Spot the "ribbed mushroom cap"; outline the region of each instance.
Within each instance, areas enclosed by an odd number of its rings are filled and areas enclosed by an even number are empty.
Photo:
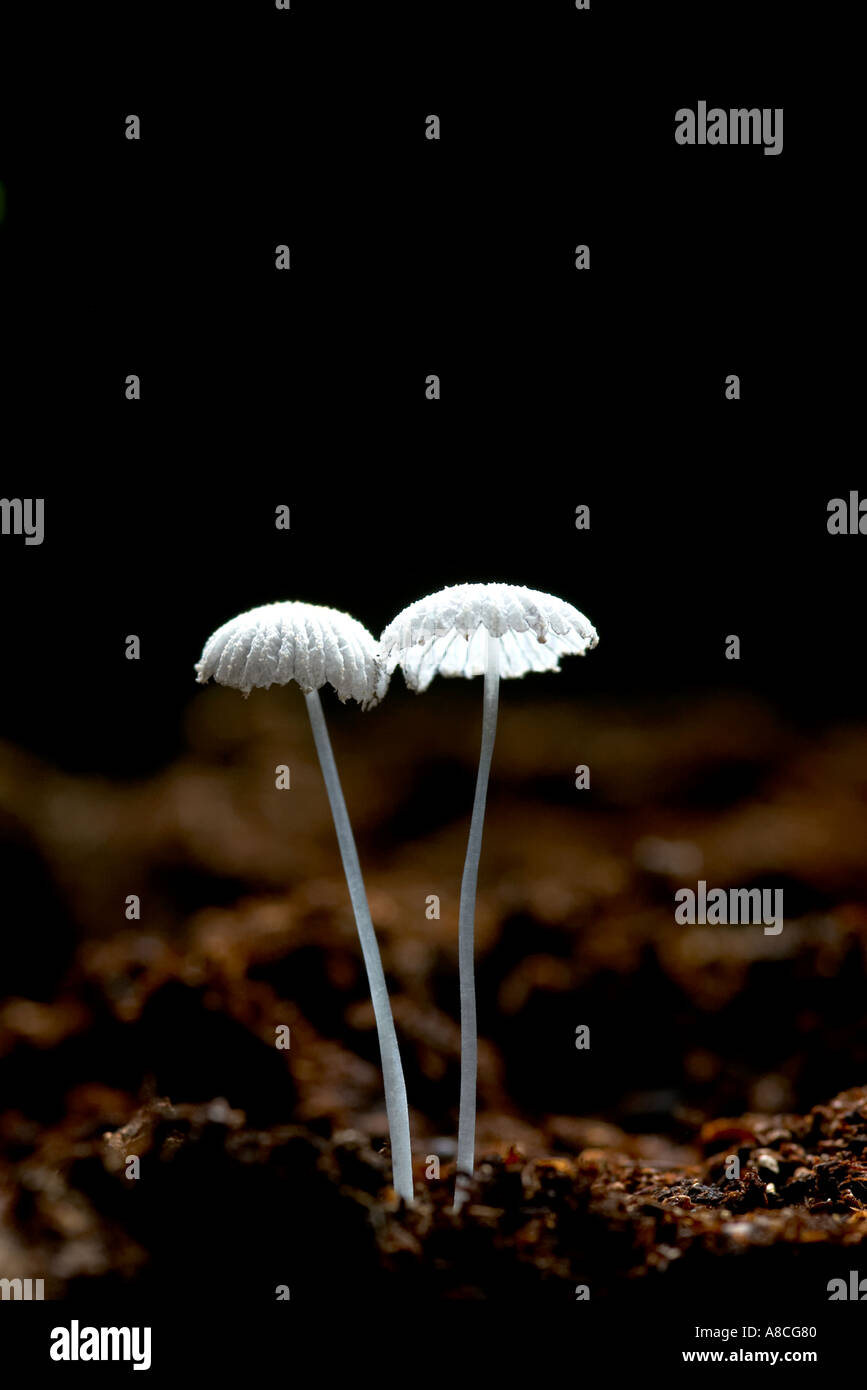
[[[306,694],[330,683],[341,700],[355,699],[365,708],[377,703],[385,693],[390,679],[379,663],[375,639],[362,624],[350,616],[332,608],[298,602],[282,602],[259,606],[228,621],[208,639],[196,668],[199,684],[213,678],[217,683],[236,688],[247,696],[252,689],[295,681]]]
[[[407,606],[384,631],[380,642],[380,657],[389,677],[399,663],[410,688],[423,692],[435,675],[473,677],[484,673],[486,665],[486,631],[500,639],[500,676],[521,677],[532,671],[558,671],[561,656],[583,653],[597,645],[598,635],[589,620],[573,606],[553,596],[519,586],[503,584],[468,584],[449,587]]]

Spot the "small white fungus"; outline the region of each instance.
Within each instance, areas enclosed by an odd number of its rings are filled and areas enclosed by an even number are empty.
[[[199,684],[211,679],[249,694],[252,689],[296,682],[306,694],[330,683],[342,702],[352,698],[366,708],[378,702],[384,695],[389,681],[378,660],[376,640],[359,621],[344,613],[328,607],[297,602],[281,602],[259,606],[228,621],[208,639],[196,668]]]
[[[435,675],[472,677],[485,674],[487,655],[486,631],[499,639],[499,675],[504,678],[522,677],[529,672],[558,671],[561,656],[572,654],[581,655],[598,644],[596,629],[578,609],[554,596],[519,586],[503,584],[466,584],[447,588],[406,607],[381,634],[380,656],[389,677],[399,664],[411,689],[425,691]]]

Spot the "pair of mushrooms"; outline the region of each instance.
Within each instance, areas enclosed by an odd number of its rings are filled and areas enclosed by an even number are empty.
[[[356,619],[330,608],[291,601],[260,606],[225,623],[209,639],[196,666],[198,682],[215,681],[249,694],[252,689],[295,681],[304,693],[331,810],[369,982],[381,1054],[395,1189],[406,1202],[414,1196],[406,1089],[384,975],[354,840],[318,692],[329,683],[343,702],[352,698],[366,710],[381,701],[398,664],[410,689],[424,691],[436,675],[484,678],[482,737],[477,780],[461,888],[459,915],[459,970],[461,1038],[461,1073],[455,1209],[465,1202],[474,1170],[477,1046],[474,974],[474,915],[487,788],[496,731],[499,680],[538,671],[557,671],[562,655],[584,653],[599,641],[593,625],[574,607],[545,593],[503,583],[452,586],[409,606],[385,629],[379,644]]]

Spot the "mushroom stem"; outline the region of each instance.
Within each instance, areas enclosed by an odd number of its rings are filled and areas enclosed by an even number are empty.
[[[467,1179],[471,1180],[474,1172],[477,1067],[477,1034],[474,974],[474,925],[478,870],[481,851],[486,798],[497,725],[499,675],[499,639],[486,631],[487,652],[484,681],[482,739],[472,815],[461,888],[459,915],[459,970],[461,1037],[461,1067],[457,1167],[454,1210],[459,1211],[469,1196]]]
[[[327,792],[367,973],[379,1041],[392,1155],[394,1189],[408,1203],[414,1196],[408,1109],[405,1084],[396,1035],[382,964],[365,890],[356,847],[318,692],[314,690],[305,696],[314,739]]]

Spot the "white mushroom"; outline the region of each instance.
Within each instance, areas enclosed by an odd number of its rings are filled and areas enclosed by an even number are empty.
[[[286,602],[260,606],[227,622],[208,639],[196,668],[200,684],[212,679],[248,694],[253,689],[295,681],[304,692],[313,734],[330,805],[369,982],[381,1053],[395,1189],[406,1201],[414,1200],[408,1110],[404,1078],[384,974],[356,848],[318,692],[323,685],[330,684],[343,702],[351,698],[366,708],[380,701],[390,681],[378,661],[376,641],[364,626],[347,614],[323,606]]]
[[[352,698],[366,708],[378,702],[386,692],[389,679],[379,664],[375,639],[362,624],[349,615],[327,607],[297,602],[278,602],[257,607],[228,621],[208,639],[196,668],[200,684],[212,678],[218,683],[238,689],[246,696],[254,688],[266,688],[295,681],[306,695],[330,683],[342,702]]]
[[[435,675],[471,677],[484,674],[482,740],[473,809],[462,881],[459,914],[459,972],[461,1028],[461,1077],[455,1209],[459,1209],[468,1196],[468,1182],[474,1171],[477,1052],[476,1005],[474,979],[474,914],[487,787],[496,731],[499,677],[521,677],[533,671],[557,671],[562,655],[583,654],[598,643],[597,633],[586,617],[574,607],[548,594],[507,584],[470,584],[450,587],[406,607],[383,632],[379,655],[389,677],[399,664],[409,687],[419,692],[426,689]]]

